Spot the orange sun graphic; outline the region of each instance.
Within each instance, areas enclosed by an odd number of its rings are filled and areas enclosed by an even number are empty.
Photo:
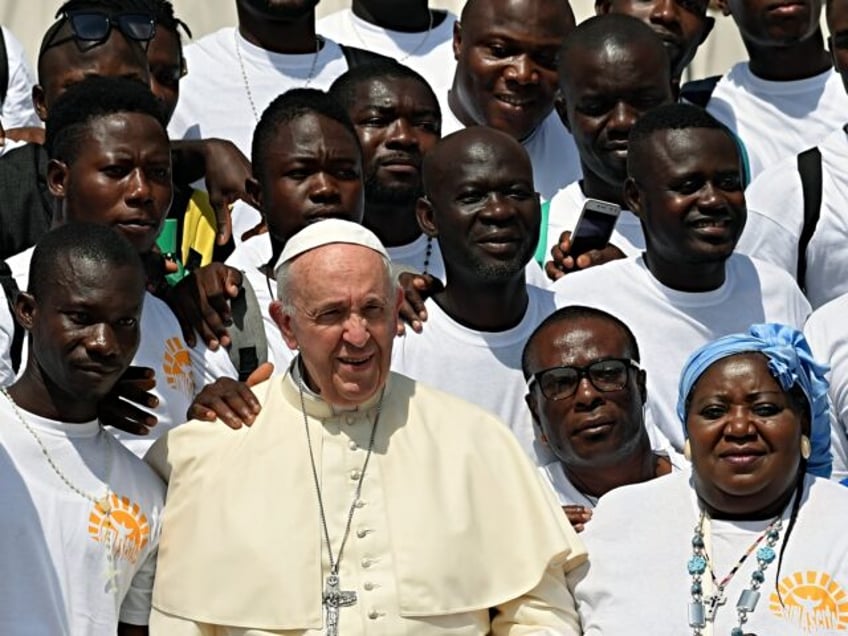
[[[166,349],[162,366],[168,385],[188,395],[193,395],[194,391],[194,384],[191,369],[191,359],[188,351],[179,337],[171,337],[166,342]]]
[[[148,543],[150,531],[148,521],[138,504],[132,502],[126,497],[120,497],[112,492],[109,498],[111,509],[108,515],[101,504],[95,504],[89,516],[89,534],[93,540],[110,545],[115,557],[122,558],[131,563],[136,563],[140,553]]]
[[[816,634],[821,632],[848,631],[848,596],[840,585],[825,572],[808,571],[795,573],[782,579],[779,584],[780,598],[776,592],[771,594],[769,607],[772,613],[795,625],[806,634]]]

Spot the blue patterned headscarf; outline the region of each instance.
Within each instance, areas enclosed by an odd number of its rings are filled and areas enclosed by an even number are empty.
[[[830,403],[828,397],[828,382],[825,375],[830,368],[815,361],[806,340],[801,332],[791,327],[774,323],[752,325],[747,334],[735,334],[723,337],[705,345],[691,355],[684,366],[680,381],[677,412],[686,432],[686,401],[699,377],[715,362],[727,357],[748,352],[760,352],[768,358],[768,368],[785,392],[797,385],[802,390],[810,406],[812,453],[807,462],[807,472],[822,477],[830,477],[832,465],[830,446]]]

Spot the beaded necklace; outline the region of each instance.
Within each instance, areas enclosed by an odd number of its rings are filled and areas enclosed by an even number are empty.
[[[730,582],[749,556],[756,550],[757,567],[752,574],[749,587],[743,590],[736,605],[737,618],[738,624],[730,632],[731,636],[744,636],[744,625],[748,619],[748,614],[754,611],[760,597],[759,588],[765,580],[765,571],[776,557],[774,546],[778,542],[782,525],[781,516],[777,517],[749,547],[725,577],[719,582],[714,572],[704,540],[704,525],[709,519],[706,512],[702,511],[692,539],[693,555],[687,563],[687,569],[692,579],[690,591],[692,600],[689,604],[689,626],[693,628],[693,636],[701,636],[708,623],[712,623],[719,608],[726,603],[725,591]],[[702,577],[708,568],[715,591],[707,597],[704,593]],[[758,547],[765,539],[765,545]]]

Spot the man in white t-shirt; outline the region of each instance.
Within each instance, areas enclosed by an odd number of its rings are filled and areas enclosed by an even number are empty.
[[[540,213],[538,196],[533,187],[532,167],[520,144],[507,135],[487,127],[472,127],[444,138],[424,159],[424,196],[419,203],[419,219],[426,233],[439,239],[446,269],[447,286],[426,301],[428,320],[421,334],[409,332],[395,343],[392,354],[393,370],[468,400],[498,415],[512,430],[526,452],[540,463],[550,456],[536,441],[529,412],[523,406],[524,382],[520,366],[521,352],[528,335],[554,309],[552,293],[526,284],[525,270],[538,240]]]
[[[652,443],[645,425],[643,408],[647,397],[645,371],[641,369],[638,345],[630,329],[622,322],[608,313],[587,307],[572,306],[557,310],[542,322],[529,338],[522,354],[522,369],[529,388],[525,400],[543,442],[555,454],[555,460],[539,469],[556,493],[572,525],[579,533],[588,521],[599,498],[616,488],[666,475],[684,465],[683,457],[676,454],[652,450]]]
[[[563,122],[572,133],[580,156],[582,178],[559,191],[549,203],[547,227],[543,227],[546,262],[551,258],[551,249],[560,242],[563,233],[573,231],[587,197],[613,203],[623,207],[610,242],[628,256],[638,255],[644,248],[644,238],[639,218],[627,209],[624,200],[624,183],[627,177],[627,137],[632,126],[645,111],[656,106],[674,101],[666,50],[650,28],[634,18],[620,15],[592,17],[582,23],[566,37],[559,59],[560,97],[557,101],[557,110]],[[580,255],[565,252],[572,259]]]
[[[522,143],[531,158],[536,188],[544,200],[549,200],[560,188],[580,178],[580,166],[573,140],[554,112],[554,100],[557,89],[557,57],[564,38],[575,26],[574,16],[567,1],[531,0],[468,0],[455,29],[453,46],[457,63],[452,85],[443,108],[443,133],[448,134],[470,125],[487,125],[506,133]]]
[[[671,104],[649,111],[634,126],[629,137],[626,199],[629,208],[641,217],[646,237],[646,252],[640,257],[620,260],[563,277],[554,286],[559,306],[574,304],[593,306],[611,313],[630,327],[639,343],[644,367],[648,375],[648,406],[650,420],[679,452],[684,442],[676,411],[678,376],[689,353],[713,338],[743,330],[755,322],[775,322],[801,327],[811,308],[789,274],[773,266],[732,252],[746,220],[740,156],[733,134],[701,108],[684,104]]]
[[[172,191],[170,152],[163,115],[158,101],[144,84],[130,79],[94,77],[71,86],[56,102],[47,121],[46,146],[49,150],[48,186],[55,200],[54,226],[77,222],[90,222],[111,226],[125,235],[141,255],[149,256],[170,204]],[[187,348],[177,319],[165,303],[148,292],[141,317],[141,343],[133,365],[153,369],[157,382],[154,402],[142,401],[155,415],[135,410],[131,417],[140,433],[151,433],[145,437],[117,433],[135,453],[141,454],[167,429],[185,421],[187,410],[196,392],[207,383],[221,376],[236,377],[236,372],[225,349],[211,352],[203,346]],[[28,283],[32,252],[31,248],[7,260],[19,288],[25,289]]]
[[[800,281],[812,306],[816,308],[848,292],[848,217],[845,211],[845,204],[848,198],[848,134],[844,126],[836,129],[818,144],[819,157],[811,156],[812,165],[819,165],[821,170],[820,185],[816,186],[813,176],[808,177],[809,191],[806,196],[798,156],[792,155],[768,167],[751,184],[745,192],[749,207],[761,214],[752,218],[744,231],[738,247],[740,251],[773,263],[798,278],[800,240],[805,224],[805,204],[815,199],[817,188],[821,195],[817,220],[802,260],[805,267],[804,280]],[[835,67],[842,79],[843,90],[848,92],[848,46],[844,35],[848,29],[848,0],[834,0],[828,3],[826,15],[831,35],[829,40]],[[843,113],[841,121],[848,121],[848,116]]]
[[[819,23],[823,1],[819,0],[767,3],[760,0],[724,0],[724,15],[732,15],[748,52],[749,60],[735,65],[716,85],[706,109],[735,133],[745,145],[750,163],[750,176],[754,177],[782,158],[794,155],[818,143],[831,132],[844,123],[848,105],[848,99],[837,75],[833,72],[831,59],[825,47]]]
[[[130,365],[140,341],[140,317],[145,294],[145,272],[134,247],[123,236],[103,226],[70,224],[48,233],[39,243],[32,258],[32,277],[25,293],[18,294],[15,309],[19,323],[28,331],[31,353],[22,376],[0,395],[0,503],[4,511],[0,518],[0,557],[5,571],[0,583],[0,631],[4,634],[83,634],[94,636],[145,636],[147,629],[165,488],[157,476],[108,432],[98,420],[98,405]]]
[[[169,125],[170,136],[174,139],[222,138],[232,141],[246,156],[250,156],[250,144],[254,129],[263,111],[274,98],[289,89],[307,87],[325,89],[349,67],[344,54],[337,43],[315,33],[315,10],[318,0],[299,0],[282,3],[271,3],[260,0],[235,0],[238,16],[238,26],[223,28],[185,47],[185,57],[189,73],[181,83],[180,101]]]
[[[428,0],[352,0],[350,8],[344,8],[319,20],[317,24],[318,32],[342,44],[375,52],[397,61],[414,69],[424,77],[437,95],[445,94],[450,87],[453,68],[455,64],[452,46],[453,27],[458,17],[450,11],[428,7]]]

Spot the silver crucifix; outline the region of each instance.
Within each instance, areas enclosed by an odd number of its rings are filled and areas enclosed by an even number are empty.
[[[726,598],[722,588],[718,588],[716,592],[712,596],[707,599],[706,618],[707,622],[713,622],[718,608],[726,603]]]
[[[339,607],[346,607],[354,605],[357,601],[357,597],[355,591],[343,591],[339,589],[340,584],[338,574],[330,573],[327,578],[323,598],[323,605],[325,609],[325,632],[326,636],[338,636],[339,612]]]

